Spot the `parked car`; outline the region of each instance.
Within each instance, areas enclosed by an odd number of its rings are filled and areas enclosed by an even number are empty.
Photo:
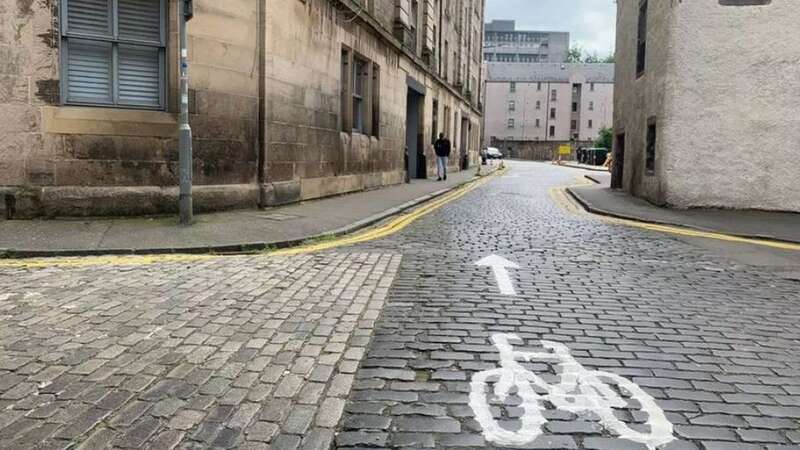
[[[486,151],[487,158],[490,159],[503,159],[504,157],[503,153],[498,149],[493,147],[489,147]]]

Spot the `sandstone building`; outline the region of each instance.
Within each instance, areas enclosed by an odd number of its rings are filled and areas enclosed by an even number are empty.
[[[566,145],[592,147],[602,128],[612,127],[614,88],[614,64],[529,64],[487,63],[485,96],[485,145],[500,148],[510,157],[534,160],[552,160],[559,146]]]
[[[797,94],[800,90],[800,36],[780,30],[796,30],[800,14],[796,2],[785,0],[712,0],[702,1],[620,0],[618,4],[616,58],[615,138],[616,166],[613,184],[654,203],[682,208],[707,207],[800,211],[797,182],[800,171],[800,127],[797,122]]]
[[[407,169],[412,177],[423,177],[433,172],[432,139],[443,131],[454,141],[453,165],[464,166],[475,160],[480,140],[480,91],[484,0],[194,0],[194,19],[189,23],[190,119],[194,134],[195,207],[197,211],[273,205],[401,183]],[[6,217],[81,215],[123,215],[173,212],[177,209],[178,0],[64,0],[32,1],[0,0],[0,58],[0,214]]]

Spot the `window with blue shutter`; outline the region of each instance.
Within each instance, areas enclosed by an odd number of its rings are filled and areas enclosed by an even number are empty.
[[[165,104],[166,0],[62,0],[62,93],[65,104],[117,106],[154,109],[163,109]]]

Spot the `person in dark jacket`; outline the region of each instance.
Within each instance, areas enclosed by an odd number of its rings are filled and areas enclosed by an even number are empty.
[[[437,181],[447,180],[447,170],[448,160],[451,153],[451,142],[447,139],[445,137],[444,133],[440,133],[439,138],[434,144],[435,153],[437,158],[437,171],[438,177]]]

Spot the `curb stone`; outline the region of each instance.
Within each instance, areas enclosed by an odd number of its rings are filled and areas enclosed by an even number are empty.
[[[582,208],[588,212],[599,215],[614,218],[634,221],[642,223],[658,225],[674,226],[703,232],[716,233],[747,239],[772,241],[777,242],[795,244],[800,244],[800,240],[781,239],[770,235],[766,235],[739,233],[732,232],[716,229],[712,229],[674,221],[658,220],[632,215],[621,214],[594,207],[571,188],[567,187],[566,192],[581,205]]]

